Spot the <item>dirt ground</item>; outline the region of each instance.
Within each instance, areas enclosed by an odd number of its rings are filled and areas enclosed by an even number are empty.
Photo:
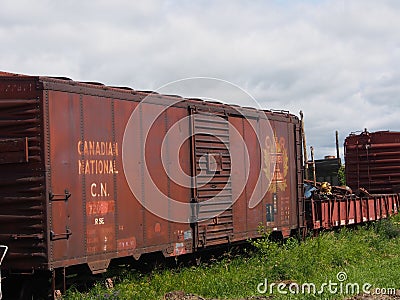
[[[175,292],[170,292],[164,295],[164,300],[218,300],[216,299],[210,298],[206,298],[196,295],[188,293],[186,293],[182,291],[173,291]],[[243,298],[235,299],[236,300],[261,300],[274,299],[270,297],[258,296],[254,296],[252,297]]]
[[[175,292],[170,292],[164,295],[164,300],[218,300],[214,298],[205,298],[194,294],[186,293],[182,291],[173,291]],[[345,299],[347,300],[381,300],[400,299],[400,290],[398,290],[396,295],[359,295],[348,298]],[[231,300],[262,300],[273,299],[273,297],[259,296],[252,296],[252,297],[233,299]]]
[[[385,300],[396,299],[400,299],[400,291],[397,291],[396,295],[360,295],[354,296],[350,298],[347,298],[347,300]]]

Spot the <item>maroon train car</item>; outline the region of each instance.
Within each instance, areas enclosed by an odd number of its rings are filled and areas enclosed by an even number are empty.
[[[0,243],[9,247],[2,266],[7,274],[26,274],[53,279],[53,290],[57,278],[63,278],[73,266],[87,266],[94,273],[104,272],[113,259],[128,257],[138,258],[145,253],[161,252],[166,256],[175,256],[200,250],[213,245],[222,245],[257,237],[260,224],[284,236],[304,227],[301,142],[300,125],[297,117],[285,112],[264,111],[134,90],[127,88],[108,87],[97,83],[76,82],[67,78],[58,78],[15,75],[2,72],[0,80]],[[27,277],[23,289],[29,290],[32,278]]]
[[[366,130],[359,134],[351,134],[346,138],[345,143],[346,179],[347,185],[354,189],[364,188],[370,193],[377,194],[399,192],[400,182],[400,132],[383,131],[373,132],[369,132]]]

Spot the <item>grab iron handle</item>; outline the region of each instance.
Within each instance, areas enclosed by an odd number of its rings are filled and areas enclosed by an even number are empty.
[[[49,199],[52,201],[66,201],[71,197],[71,193],[66,189],[64,192],[64,194],[53,194],[53,192],[50,192],[49,195]]]
[[[55,240],[65,239],[69,239],[69,236],[73,234],[72,233],[70,229],[68,228],[66,228],[66,232],[65,233],[61,233],[57,234],[53,232],[55,231],[50,231],[50,238],[52,241]]]

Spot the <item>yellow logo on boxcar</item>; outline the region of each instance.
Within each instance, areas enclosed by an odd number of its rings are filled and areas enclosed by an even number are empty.
[[[282,136],[278,139],[275,135],[275,151],[277,152],[272,152],[273,149],[272,144],[273,142],[268,135],[265,140],[265,148],[263,149],[264,159],[264,167],[263,169],[266,175],[268,181],[273,192],[277,192],[277,190],[285,191],[287,187],[288,160],[288,156],[287,149],[285,144],[285,140]]]

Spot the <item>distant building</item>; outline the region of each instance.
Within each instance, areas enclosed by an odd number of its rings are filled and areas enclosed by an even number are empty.
[[[332,186],[336,186],[340,185],[338,176],[338,172],[341,165],[341,159],[334,156],[325,156],[324,159],[315,160],[316,178],[316,182],[329,182]],[[309,171],[308,178],[313,181],[313,170],[312,163],[310,160],[308,169]]]

